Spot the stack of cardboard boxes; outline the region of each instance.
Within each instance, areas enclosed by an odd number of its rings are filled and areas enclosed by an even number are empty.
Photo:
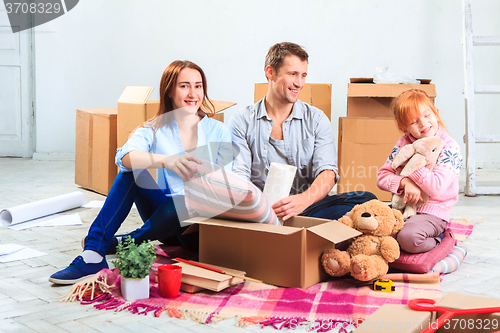
[[[398,129],[390,107],[392,100],[404,91],[411,89],[420,89],[425,91],[433,101],[436,95],[435,84],[430,84],[430,80],[421,80],[421,85],[399,84],[374,84],[372,79],[352,79],[348,86],[347,103],[347,117],[339,117],[338,161],[340,178],[336,192],[341,193],[353,191],[368,191],[374,193],[381,201],[390,201],[392,194],[381,190],[376,185],[377,172],[387,159],[398,139],[402,134]]]
[[[157,114],[159,107],[159,101],[148,101],[153,87],[126,86],[117,103],[117,108],[101,109],[76,109],[76,116],[75,177],[76,184],[101,194],[107,195],[117,174],[117,168],[114,161],[116,149],[124,144],[133,130]],[[217,101],[213,101],[215,108],[216,114],[213,118],[223,122],[224,118],[222,111],[236,103]],[[152,177],[156,177],[154,171]]]

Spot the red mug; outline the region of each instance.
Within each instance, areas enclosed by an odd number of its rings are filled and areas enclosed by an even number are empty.
[[[180,290],[181,283],[182,277],[182,267],[177,265],[172,265],[162,265],[158,267],[158,285],[160,296],[164,298],[173,298],[177,297]]]

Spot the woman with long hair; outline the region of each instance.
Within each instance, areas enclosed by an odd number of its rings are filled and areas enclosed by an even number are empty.
[[[50,282],[60,284],[72,284],[103,269],[108,267],[105,256],[115,252],[116,247],[123,237],[130,236],[137,243],[147,240],[163,240],[174,237],[184,246],[188,246],[187,241],[181,234],[184,228],[181,222],[189,218],[184,199],[184,182],[193,176],[196,171],[196,166],[205,160],[231,169],[232,153],[230,132],[224,124],[207,116],[214,114],[214,107],[207,95],[207,84],[205,74],[200,67],[189,61],[174,61],[164,70],[160,84],[160,106],[156,117],[146,122],[133,132],[124,146],[118,149],[115,160],[120,170],[101,210],[92,224],[84,241],[84,251],[66,268],[55,273],[49,278]],[[142,227],[125,235],[115,235],[130,211],[134,202],[144,223]],[[147,169],[157,169],[157,183],[152,177]]]

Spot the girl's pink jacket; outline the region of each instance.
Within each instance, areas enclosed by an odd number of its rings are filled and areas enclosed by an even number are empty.
[[[407,176],[414,181],[423,191],[429,195],[429,202],[417,209],[418,213],[432,214],[446,221],[450,221],[450,215],[451,207],[458,201],[459,193],[459,177],[463,159],[460,153],[460,149],[457,143],[451,136],[440,129],[435,135],[443,139],[444,144],[436,165],[433,170],[429,170],[424,167]],[[384,165],[379,169],[377,177],[377,184],[380,189],[398,194],[403,193],[398,188],[403,177],[396,175],[396,171],[392,167],[392,162],[394,157],[400,150],[404,146],[412,143],[417,140],[412,136],[401,136]]]

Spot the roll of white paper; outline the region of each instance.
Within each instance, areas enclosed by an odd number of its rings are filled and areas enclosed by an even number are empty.
[[[269,204],[272,205],[285,197],[289,196],[292,184],[296,173],[297,167],[289,165],[278,163],[272,162],[269,171],[263,192]]]
[[[46,216],[82,206],[85,202],[85,195],[81,192],[73,192],[71,193],[22,205],[7,209],[2,210],[0,213],[0,220],[5,226],[9,226],[30,220]]]

